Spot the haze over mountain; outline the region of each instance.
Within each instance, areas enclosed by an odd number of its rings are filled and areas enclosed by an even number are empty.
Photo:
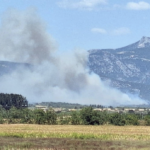
[[[91,73],[87,65],[89,54],[86,50],[80,49],[73,51],[60,53],[56,42],[53,38],[47,31],[44,23],[38,15],[35,10],[29,10],[24,11],[10,10],[6,13],[1,21],[0,30],[0,60],[6,60],[11,61],[14,63],[3,61],[0,62],[0,93],[11,93],[20,94],[27,98],[29,103],[36,102],[64,102],[86,104],[96,104],[108,106],[113,105],[113,106],[124,105],[140,105],[147,104],[147,101],[138,97],[126,94],[115,88],[110,87],[110,85],[103,82],[99,76],[93,72]],[[112,57],[111,51],[116,51],[111,49],[110,52],[104,51],[103,53],[107,52]],[[104,76],[107,71],[102,71]],[[110,73],[115,71],[113,67]],[[109,64],[113,63],[111,59]],[[117,60],[118,64],[122,63]],[[122,75],[120,72],[120,79]],[[123,79],[119,81],[124,81]]]
[[[141,97],[142,98],[148,100],[150,100],[150,37],[142,37],[139,41],[130,45],[121,48],[115,49],[99,49],[89,50],[89,63],[88,63],[90,70],[98,74],[103,81],[108,81],[111,86],[119,89],[124,92],[130,94],[128,93],[134,94]],[[22,68],[26,70],[31,69],[33,65],[26,63],[19,63],[4,61],[0,61],[0,75],[3,75],[8,74]]]
[[[89,64],[90,70],[94,72],[100,76],[104,81],[109,81],[111,86],[119,89],[124,92],[128,93],[132,93],[138,95],[142,98],[145,99],[150,100],[150,37],[142,37],[140,40],[134,43],[124,47],[115,49],[97,49],[89,50]]]
[[[0,61],[0,76],[11,73],[16,70],[18,70],[20,67],[20,69],[25,68],[23,69],[28,69],[32,67],[32,65],[27,63],[20,63],[5,61]]]

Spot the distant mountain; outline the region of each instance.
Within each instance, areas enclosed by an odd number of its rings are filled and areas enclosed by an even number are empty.
[[[92,71],[99,75],[102,79],[103,80],[108,80],[111,82],[111,86],[115,87],[125,92],[127,92],[137,94],[141,97],[145,99],[150,100],[150,37],[143,37],[138,41],[130,45],[121,48],[115,49],[103,49],[89,50],[89,66],[91,70]]]
[[[100,76],[102,80],[107,81],[109,81],[111,86],[119,89],[124,92],[137,94],[138,95],[142,98],[148,100],[150,100],[150,37],[142,37],[140,40],[134,43],[124,47],[116,49],[99,49],[89,50],[89,63],[88,63],[90,70],[94,72]],[[15,70],[20,68],[27,69],[34,67],[30,64],[24,63],[20,63],[4,61],[0,61],[0,76],[6,74],[8,74]]]
[[[25,69],[29,68],[27,69],[31,68],[31,65],[27,63],[20,63],[5,61],[0,61],[0,76],[6,74],[11,73],[11,72],[16,70],[17,69],[23,68]]]

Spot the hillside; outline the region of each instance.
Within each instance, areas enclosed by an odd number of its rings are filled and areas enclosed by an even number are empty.
[[[133,94],[138,95],[142,98],[148,100],[150,100],[150,37],[142,37],[140,40],[134,43],[124,47],[116,49],[97,49],[89,50],[89,61],[88,63],[90,70],[94,72],[100,76],[102,80],[107,81],[109,81],[111,86],[119,89],[124,92]],[[7,75],[13,71],[17,70],[20,68],[27,69],[32,68],[32,65],[25,63],[20,63],[4,61],[0,61],[0,76],[7,74]]]
[[[17,69],[22,68],[27,69],[25,68],[29,68],[32,66],[30,64],[26,63],[20,63],[5,61],[0,61],[0,76],[6,74],[11,73],[11,72],[16,70]]]
[[[111,82],[111,86],[115,87],[125,92],[132,93],[136,94],[145,99],[150,100],[150,37],[142,37],[140,40],[130,45],[121,48],[115,49],[104,49],[90,50],[89,53],[89,64],[90,70],[94,72],[99,75],[102,79],[103,80],[108,80]]]

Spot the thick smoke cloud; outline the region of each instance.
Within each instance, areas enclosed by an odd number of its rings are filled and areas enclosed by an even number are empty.
[[[2,22],[0,30],[0,48],[1,52],[0,52],[3,57],[8,59],[17,61],[22,62],[36,63],[40,63],[43,61],[47,60],[51,60],[51,53],[55,50],[55,46],[53,40],[45,30],[45,26],[37,15],[34,10],[27,11],[23,12],[19,12],[14,10],[9,10],[3,17]]]
[[[47,33],[43,23],[37,15],[34,10],[30,10],[23,12],[19,12],[15,10],[11,10],[4,15],[0,28],[0,58],[11,61],[30,63],[34,65],[28,69],[23,68],[19,68],[15,70],[10,74],[6,74],[0,77],[0,92],[9,93],[17,93],[26,96],[30,103],[32,102],[53,101],[57,101],[74,103],[89,104],[115,105],[126,104],[142,104],[147,103],[139,98],[131,98],[127,95],[115,89],[111,88],[100,79],[97,75],[93,73],[89,73],[89,69],[87,68],[88,54],[85,50],[78,50],[71,53],[65,53],[58,56],[55,52],[57,46],[51,36]]]

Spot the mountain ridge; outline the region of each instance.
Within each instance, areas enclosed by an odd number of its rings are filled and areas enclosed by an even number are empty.
[[[99,75],[102,79],[103,80],[111,80],[110,84],[111,86],[119,89],[124,92],[131,93],[138,95],[142,98],[145,99],[150,100],[150,70],[150,37],[146,37],[144,36],[138,41],[132,44],[128,45],[127,46],[115,49],[103,49],[89,50],[89,61],[88,63],[90,70],[94,72]]]
[[[32,65],[28,63],[21,63],[17,62],[5,61],[0,61],[0,76],[6,74],[10,73],[16,70],[17,69],[22,68],[26,68],[24,69],[28,68],[31,68]]]
[[[136,96],[138,95],[142,98],[150,101],[150,37],[142,37],[140,40],[132,44],[128,45],[127,46],[115,49],[93,49],[88,51],[89,53],[89,57],[88,66],[92,72],[94,72],[99,75],[102,80],[105,81],[109,81],[110,85],[111,86],[116,88],[122,91],[122,92],[135,94]],[[27,69],[32,69],[33,65],[26,63],[21,63],[5,61],[0,61],[0,76],[6,74],[8,74],[20,68]]]

